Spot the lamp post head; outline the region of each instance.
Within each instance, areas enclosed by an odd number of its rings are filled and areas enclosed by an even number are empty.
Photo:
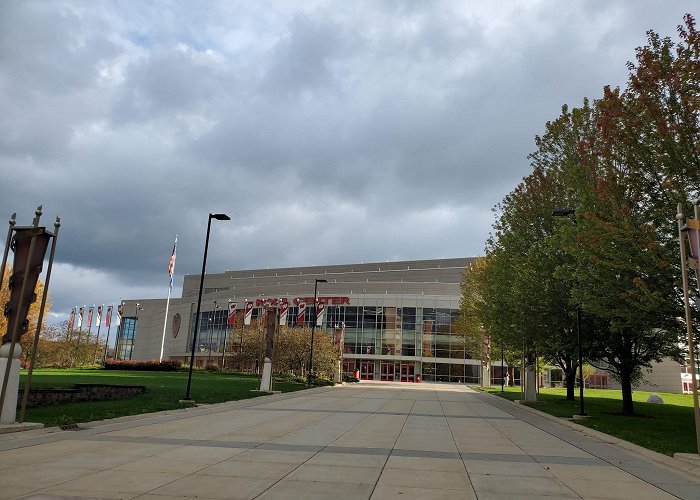
[[[209,217],[218,220],[230,220],[230,217],[226,214],[222,213],[214,214],[211,214],[210,212]]]
[[[316,283],[327,283],[329,282],[325,279],[315,279]]]

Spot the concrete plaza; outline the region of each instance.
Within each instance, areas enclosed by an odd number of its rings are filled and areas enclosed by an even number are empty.
[[[48,429],[0,435],[0,498],[80,498],[321,499],[470,499],[585,498],[628,499],[700,498],[700,477],[673,467],[671,459],[620,447],[594,435],[462,385],[435,384],[364,383],[332,388],[324,388],[83,425],[75,431]]]

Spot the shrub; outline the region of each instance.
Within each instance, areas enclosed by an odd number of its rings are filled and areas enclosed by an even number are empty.
[[[179,360],[166,360],[162,361],[154,360],[139,361],[110,359],[105,361],[105,365],[104,368],[108,370],[127,370],[150,371],[177,371],[181,368],[182,364]]]
[[[208,363],[204,368],[206,371],[219,372],[221,371],[221,368],[218,364],[214,363]]]
[[[332,386],[336,384],[331,380],[326,378],[319,377],[316,377],[311,379],[311,385],[318,386]]]
[[[358,383],[359,381],[359,379],[355,377],[346,375],[343,376],[343,381],[345,382]]]

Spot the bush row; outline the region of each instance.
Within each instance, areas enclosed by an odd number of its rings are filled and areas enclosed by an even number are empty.
[[[105,362],[104,368],[108,370],[128,370],[151,371],[176,371],[180,369],[183,364],[177,360],[163,360],[165,361],[151,360],[141,361],[108,359]]]

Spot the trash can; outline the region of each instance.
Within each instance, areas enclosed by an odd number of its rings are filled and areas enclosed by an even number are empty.
[[[418,375],[416,375],[415,380],[416,383],[420,383],[422,380],[422,378],[420,374]]]
[[[355,370],[353,373],[353,377],[359,380],[360,378],[360,372],[359,370]]]

